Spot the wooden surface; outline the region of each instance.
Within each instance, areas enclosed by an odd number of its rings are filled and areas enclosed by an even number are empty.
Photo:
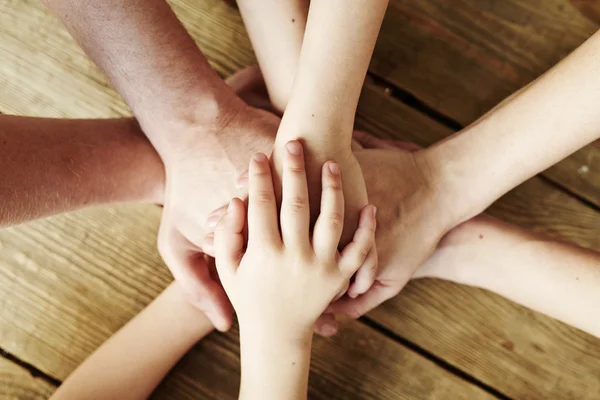
[[[316,341],[310,398],[461,399],[500,397],[539,399],[595,398],[600,391],[600,340],[483,291],[434,280],[410,284],[403,294],[368,315],[376,327],[350,322],[337,339]],[[392,0],[371,67],[372,80],[366,84],[359,108],[358,125],[379,136],[401,138],[427,146],[475,119],[498,101],[548,68],[597,29],[594,1],[533,0],[486,2],[471,0]],[[0,348],[60,381],[89,353],[144,306],[168,283],[169,277],[154,248],[160,209],[153,207],[124,207],[93,210],[47,219],[0,232]],[[0,5],[0,112],[43,116],[102,117],[128,115],[127,107],[55,19],[35,0],[4,0]],[[600,214],[597,209],[600,185],[600,156],[598,145],[591,145],[505,196],[489,210],[496,217],[600,251]],[[199,344],[182,362],[156,393],[156,398],[233,398],[238,381],[238,344],[234,331],[226,335],[214,334]],[[218,0],[177,0],[173,7],[216,69],[224,76],[255,61],[237,11]],[[19,386],[36,393],[40,379],[15,379]]]
[[[4,400],[41,400],[46,399],[54,392],[54,386],[39,378],[33,377],[28,370],[7,359],[0,357],[0,398]]]

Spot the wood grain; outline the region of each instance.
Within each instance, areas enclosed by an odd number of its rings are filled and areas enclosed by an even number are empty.
[[[4,400],[45,400],[55,391],[55,387],[39,378],[33,377],[26,369],[0,356],[0,398]]]
[[[153,245],[158,210],[126,208],[103,210],[64,216],[20,227],[0,239],[1,243],[10,243],[10,251],[0,250],[3,257],[11,257],[32,270],[32,275],[11,268],[12,279],[2,284],[0,337],[5,345],[53,376],[64,377],[82,358],[144,305],[167,283],[168,277],[158,261]],[[598,388],[598,340],[485,292],[444,283],[429,281],[411,285],[404,294],[370,315],[377,322],[513,398],[585,398],[598,392],[578,388]],[[44,11],[38,2],[9,0],[0,5],[0,35],[12,38],[8,46],[0,45],[0,87],[13,89],[0,92],[0,111],[40,115],[105,116],[125,115],[128,111],[115,92],[106,88],[106,82],[55,20]],[[534,178],[494,205],[490,211],[503,219],[592,248],[600,249],[597,230],[600,225],[598,213],[538,178]],[[182,0],[173,3],[175,9],[216,68],[224,75],[251,63],[254,59],[236,11],[217,0],[198,1]],[[427,145],[451,133],[448,129],[385,94],[384,88],[368,83],[361,100],[358,123],[363,127],[381,136],[403,138]],[[236,367],[226,354],[236,354],[235,340],[224,341],[212,351],[201,351],[200,364],[215,365],[214,360],[225,360],[221,372],[210,372],[210,383],[230,376]],[[21,295],[13,294],[17,287],[27,289]],[[184,374],[187,386],[197,384]],[[48,245],[45,237],[60,243]],[[38,80],[34,76],[39,73],[48,78]],[[81,247],[77,240],[91,248]],[[76,241],[69,246],[69,237]],[[537,347],[547,350],[543,355]]]
[[[465,126],[472,122],[513,92],[535,79],[577,47],[598,29],[600,4],[596,1],[542,0],[515,0],[493,1],[467,0],[391,0],[370,67],[372,73],[410,93],[430,107]],[[586,147],[544,173],[547,178],[600,207],[600,146],[596,144]]]
[[[0,347],[61,381],[90,353],[151,300],[170,282],[169,274],[155,250],[155,236],[160,214],[158,207],[146,206],[89,210],[55,217],[0,231],[0,282]],[[458,399],[493,399],[488,394],[382,334],[356,321],[347,321],[343,334],[333,339],[316,339],[314,346],[310,389],[311,399],[442,399],[449,391]],[[213,333],[194,348],[154,395],[155,399],[230,399],[236,396],[239,384],[239,345],[237,328],[225,334]]]

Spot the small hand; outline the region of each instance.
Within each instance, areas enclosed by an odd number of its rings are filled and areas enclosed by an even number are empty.
[[[344,197],[339,165],[328,161],[321,169],[322,183],[321,212],[315,224],[312,240],[309,232],[310,226],[309,199],[303,151],[299,142],[293,141],[286,145],[283,159],[282,180],[283,184],[281,210],[279,220],[271,170],[267,157],[260,153],[251,160],[249,172],[249,193],[247,223],[248,243],[245,249],[244,231],[246,227],[245,208],[242,200],[234,199],[218,225],[215,234],[215,247],[217,267],[223,285],[237,313],[242,331],[257,330],[297,338],[305,338],[311,335],[316,320],[365,260],[374,240],[375,224],[375,208],[368,205],[360,212],[360,221],[353,240],[340,254],[337,249],[341,235],[344,216]]]

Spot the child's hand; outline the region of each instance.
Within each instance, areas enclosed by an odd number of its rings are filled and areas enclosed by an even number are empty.
[[[215,251],[218,272],[223,285],[237,313],[242,334],[259,335],[270,332],[281,338],[310,339],[315,322],[338,293],[346,288],[351,277],[362,265],[373,243],[376,224],[374,206],[368,205],[361,211],[360,222],[353,239],[340,254],[337,249],[342,231],[344,218],[344,200],[341,185],[340,169],[335,162],[326,162],[322,169],[322,192],[321,213],[315,225],[312,240],[309,232],[310,220],[308,193],[302,145],[296,141],[287,142],[283,165],[283,195],[280,216],[281,234],[279,228],[276,204],[269,161],[264,154],[256,154],[251,161],[249,170],[248,245],[244,250],[246,221],[245,204],[239,199],[232,199],[227,212],[218,224],[215,234]]]

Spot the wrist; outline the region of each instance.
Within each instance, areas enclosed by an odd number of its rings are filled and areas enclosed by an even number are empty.
[[[422,164],[422,170],[428,173],[428,180],[435,195],[431,196],[434,203],[432,207],[435,212],[435,216],[443,225],[447,231],[483,212],[487,205],[482,206],[482,194],[487,189],[473,185],[469,185],[470,179],[469,168],[465,168],[461,161],[456,161],[458,157],[466,157],[451,146],[451,141],[447,141],[438,146],[434,146],[416,153],[415,159]]]
[[[205,140],[211,135],[216,135],[247,105],[225,85],[223,93],[199,96],[195,101],[184,102],[164,108],[170,112],[153,112],[143,115],[139,120],[143,130],[165,163],[169,162],[174,156],[191,148],[197,147],[198,142]],[[185,97],[189,99],[190,95]]]
[[[240,328],[241,366],[241,379],[240,398],[251,397],[257,397],[269,399],[296,398],[307,391],[312,341],[312,335],[299,337],[271,330],[259,336],[254,331],[250,334]]]

